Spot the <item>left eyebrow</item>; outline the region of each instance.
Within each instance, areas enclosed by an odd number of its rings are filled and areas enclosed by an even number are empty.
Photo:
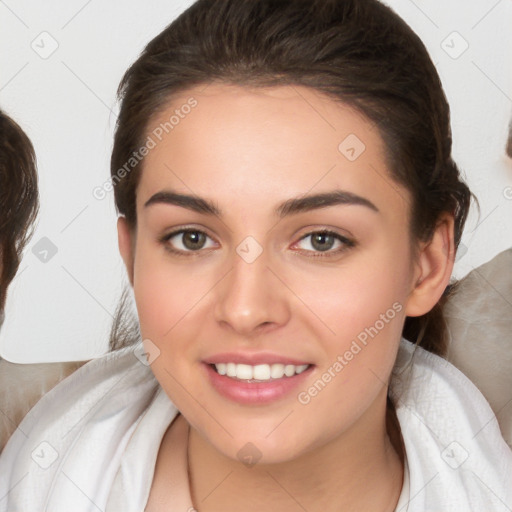
[[[276,209],[276,213],[282,218],[286,216],[316,209],[339,205],[356,205],[365,206],[378,214],[379,210],[372,202],[365,198],[347,191],[340,190],[336,190],[331,192],[316,194],[288,200],[283,203]]]

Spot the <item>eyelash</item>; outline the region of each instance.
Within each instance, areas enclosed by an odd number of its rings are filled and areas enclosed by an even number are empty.
[[[173,248],[169,243],[169,240],[178,235],[183,235],[187,233],[196,233],[205,235],[209,239],[214,240],[207,233],[199,229],[191,228],[181,228],[167,234],[160,238],[159,242],[163,244],[165,249],[174,255],[186,257],[196,257],[204,255],[205,249],[200,249],[196,251],[191,250],[185,251],[178,249]]]
[[[311,236],[317,234],[327,235],[333,237],[343,245],[336,250],[318,251],[303,250],[303,254],[308,252],[307,257],[318,258],[327,258],[336,256],[345,251],[356,246],[356,242],[341,235],[334,231],[323,229],[319,229],[308,233],[301,237],[298,241],[293,244],[294,246]],[[178,235],[183,235],[187,233],[195,233],[202,234],[211,240],[214,239],[200,229],[186,228],[181,228],[163,236],[158,241],[163,244],[166,250],[175,255],[180,256],[189,257],[200,256],[204,254],[205,249],[198,249],[197,251],[191,250],[184,251],[179,249],[175,249],[169,244],[169,240]]]
[[[308,233],[301,237],[294,245],[296,245],[302,241],[313,235],[318,235],[318,234],[331,236],[337,241],[341,243],[341,247],[335,250],[319,251],[312,251],[308,250],[304,252],[308,253],[306,257],[317,258],[328,258],[337,256],[343,252],[347,251],[351,248],[355,247],[356,243],[352,240],[346,237],[341,235],[337,232],[325,229],[319,229]]]

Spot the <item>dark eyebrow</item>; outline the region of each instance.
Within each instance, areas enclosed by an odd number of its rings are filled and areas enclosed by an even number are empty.
[[[162,191],[153,195],[144,205],[145,208],[153,204],[167,204],[179,206],[192,210],[199,213],[220,216],[220,210],[210,201],[194,196],[181,194],[170,191]]]
[[[278,207],[276,211],[280,217],[321,208],[338,205],[359,205],[364,206],[378,213],[379,209],[371,202],[367,199],[353,193],[341,190],[335,190],[335,191],[306,196],[288,200]]]
[[[347,191],[335,190],[335,191],[300,197],[292,199],[286,201],[276,208],[276,214],[282,217],[321,208],[338,205],[357,205],[364,206],[378,213],[379,209],[371,202],[367,199]],[[144,205],[145,208],[153,204],[169,204],[178,206],[189,209],[196,212],[210,215],[221,216],[221,212],[213,202],[196,196],[182,194],[170,191],[160,191],[152,196]]]

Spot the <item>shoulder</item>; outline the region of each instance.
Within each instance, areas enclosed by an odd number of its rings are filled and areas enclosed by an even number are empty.
[[[396,363],[390,383],[390,397],[394,402],[404,441],[410,472],[411,494],[420,505],[416,510],[429,510],[433,507],[454,507],[483,510],[497,510],[504,503],[512,507],[512,495],[510,483],[512,479],[512,453],[502,437],[496,418],[485,398],[471,381],[448,361],[402,339]]]
[[[87,361],[55,363],[25,364],[16,364],[0,358],[0,409],[3,413],[0,417],[0,453],[3,448],[24,417],[43,395],[85,363]]]
[[[511,313],[512,295],[512,247],[500,253],[484,264],[475,268],[459,281],[453,292],[449,296],[445,308],[445,315],[450,335],[450,341],[446,358],[471,379],[484,395],[498,418],[503,436],[512,449],[512,403],[511,399],[512,381],[512,317]]]
[[[0,479],[0,495],[5,496],[9,492],[9,503],[23,508],[27,499],[33,500],[28,503],[37,503],[37,499],[47,499],[58,490],[63,493],[70,482],[63,476],[75,474],[77,478],[84,478],[84,487],[100,488],[109,474],[117,470],[123,447],[128,441],[136,425],[155,397],[159,386],[144,356],[142,344],[132,347],[125,347],[88,362],[58,384],[41,398],[25,417],[9,440],[0,456],[0,475],[8,475],[8,479]]]

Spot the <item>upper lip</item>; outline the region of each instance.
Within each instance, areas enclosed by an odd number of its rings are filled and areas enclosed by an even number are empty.
[[[286,356],[267,352],[255,353],[235,353],[232,352],[228,353],[220,353],[204,359],[203,361],[208,364],[228,363],[245,364],[253,366],[263,364],[288,364],[298,366],[311,363]]]

